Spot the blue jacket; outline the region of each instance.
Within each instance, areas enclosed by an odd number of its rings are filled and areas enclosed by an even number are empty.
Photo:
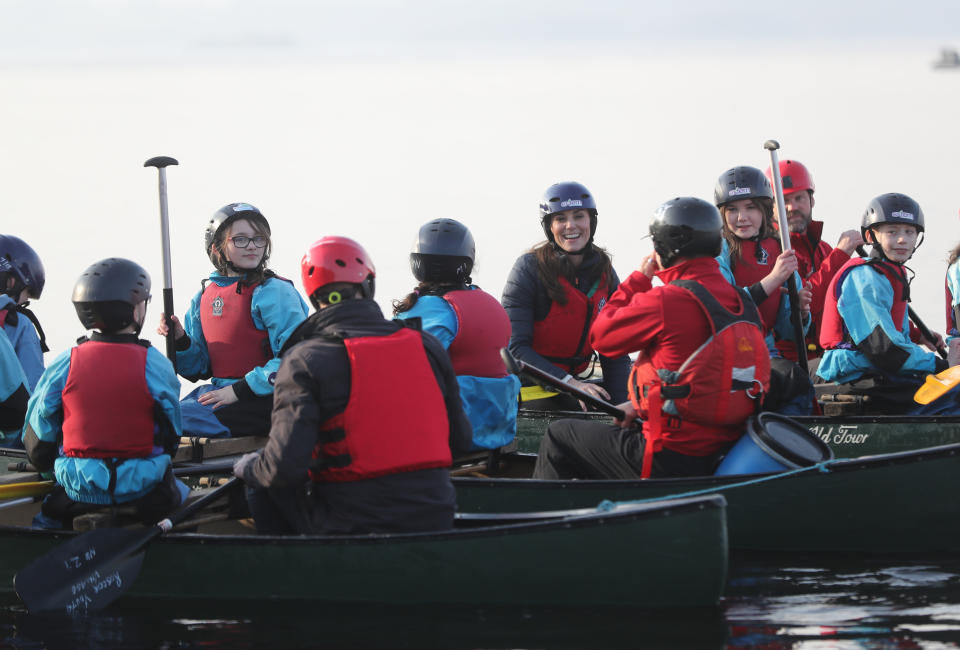
[[[464,410],[473,428],[474,448],[495,449],[510,443],[516,436],[518,400],[520,381],[514,374],[502,378],[476,377],[468,375],[457,375]],[[440,341],[444,349],[448,349],[459,331],[457,316],[452,306],[440,296],[421,296],[411,310],[397,314],[397,319],[420,318],[423,331],[430,333]]]
[[[766,342],[771,357],[775,358],[781,355],[775,344],[775,340],[795,340],[795,334],[792,322],[790,296],[785,292],[781,298],[777,313],[777,318],[773,329],[766,334]],[[722,274],[732,285],[737,286],[733,272],[730,259],[731,255],[728,242],[723,238],[721,254],[716,257]],[[804,334],[809,330],[811,320],[809,313],[805,318],[803,324]],[[795,272],[794,276],[798,289],[803,286],[799,274]],[[742,287],[749,291],[752,287]]]
[[[5,334],[0,334],[0,429],[12,432],[18,436],[23,421],[29,394],[27,387],[27,381],[13,347]]]
[[[947,342],[950,343],[954,339],[960,337],[960,328],[956,322],[953,314],[955,309],[960,302],[960,261],[956,261],[949,265],[946,275],[946,284],[949,292],[951,312],[947,316]]]
[[[305,320],[308,314],[308,307],[293,285],[288,281],[277,278],[268,278],[265,282],[255,288],[252,296],[251,313],[255,327],[267,331],[272,351],[276,355],[292,332]],[[193,298],[184,320],[183,324],[190,341],[189,347],[177,351],[177,371],[186,378],[210,378],[210,363],[200,318],[201,289]],[[242,399],[246,388],[254,395],[261,396],[272,393],[277,370],[281,360],[275,356],[265,364],[251,370],[241,380],[212,377],[211,383],[218,387],[234,384],[238,395]],[[236,283],[240,278],[224,276],[214,270],[208,279],[222,287]]]
[[[927,374],[935,372],[937,357],[934,353],[910,340],[909,315],[905,310],[902,322],[894,323],[891,314],[894,298],[894,290],[886,276],[865,265],[851,267],[843,276],[835,279],[841,289],[837,305],[843,324],[856,347],[831,349],[825,351],[817,371],[818,375],[825,380],[840,383],[847,383],[858,379],[868,372],[878,372],[877,368],[859,348],[871,345],[871,341],[888,350],[893,346],[899,348],[905,358],[895,376],[906,379],[920,379]]]
[[[96,504],[123,503],[142,497],[155,487],[171,464],[171,456],[158,446],[154,448],[154,454],[149,458],[125,460],[116,467],[117,479],[112,500],[108,488],[110,481],[110,467],[101,459],[60,456],[63,417],[62,394],[70,368],[71,349],[63,353],[46,369],[29,401],[23,438],[30,459],[39,470],[47,471],[52,457],[55,478],[73,501]],[[165,442],[176,444],[182,432],[179,399],[180,385],[171,363],[161,352],[152,347],[147,351],[146,382],[152,396],[162,409],[176,431],[166,434],[172,439]],[[177,441],[171,441],[175,434]]]
[[[9,317],[2,327],[14,349],[27,381],[27,387],[32,391],[44,370],[44,362],[38,334],[33,324],[28,318],[22,316],[16,319],[16,324],[11,324]],[[16,310],[16,302],[5,294],[0,294],[0,311],[9,308]]]

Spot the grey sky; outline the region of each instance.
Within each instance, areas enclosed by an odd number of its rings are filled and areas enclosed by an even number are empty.
[[[112,60],[131,61],[252,56],[336,58],[549,56],[580,47],[611,54],[657,50],[680,51],[701,46],[743,48],[784,40],[805,42],[818,47],[858,43],[881,49],[904,41],[925,42],[932,49],[960,41],[955,29],[960,22],[960,2],[879,0],[870,3],[818,0],[787,2],[758,2],[754,0],[699,0],[667,2],[632,2],[621,0],[187,0],[0,0],[0,62]]]

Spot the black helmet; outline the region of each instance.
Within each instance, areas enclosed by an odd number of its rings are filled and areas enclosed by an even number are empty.
[[[210,217],[207,223],[204,234],[205,250],[211,261],[217,264],[217,260],[213,256],[212,248],[219,232],[225,227],[237,219],[245,219],[259,222],[269,236],[271,233],[269,223],[262,213],[255,207],[247,203],[231,203],[221,208]],[[264,258],[264,264],[267,257],[265,253]]]
[[[43,265],[39,257],[32,247],[18,237],[10,235],[0,235],[0,279],[4,279],[8,273],[13,275],[17,282],[8,292],[5,286],[0,287],[0,292],[5,292],[16,300],[24,288],[28,289],[28,294],[35,299],[40,298],[45,282],[45,273]]]
[[[444,218],[433,220],[423,225],[420,229],[410,255],[410,263],[413,274],[421,282],[431,281],[468,283],[475,257],[475,242],[468,228],[456,220]]]
[[[733,201],[744,199],[773,199],[773,192],[769,181],[761,170],[750,166],[740,166],[729,169],[718,178],[714,192],[714,203],[718,208]]]
[[[867,230],[883,223],[898,223],[916,226],[919,234],[924,231],[924,215],[916,201],[906,195],[898,193],[888,193],[876,197],[869,203],[862,218],[861,231],[862,236],[865,236]]]
[[[95,263],[85,270],[75,284],[72,299],[79,318],[84,327],[88,329],[99,329],[105,332],[115,332],[124,328],[133,323],[133,311],[135,306],[150,297],[151,282],[149,274],[144,268],[132,261],[120,258],[108,258]]]
[[[659,206],[650,224],[650,232],[657,252],[664,267],[672,266],[678,257],[716,256],[720,254],[722,245],[722,220],[718,209],[706,201],[693,197],[679,197],[670,200]]]
[[[545,191],[540,203],[540,214],[541,224],[547,239],[553,243],[554,239],[550,227],[550,221],[549,217],[556,213],[568,210],[587,210],[591,212],[590,225],[590,242],[592,242],[596,230],[598,213],[594,197],[585,186],[577,182],[561,182],[552,185]]]

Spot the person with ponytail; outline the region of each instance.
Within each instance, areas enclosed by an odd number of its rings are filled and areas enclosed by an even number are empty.
[[[177,348],[176,363],[178,374],[192,381],[210,378],[212,383],[198,387],[183,400],[184,431],[193,436],[225,436],[266,435],[269,430],[275,376],[280,363],[277,353],[293,331],[307,317],[308,307],[291,282],[278,276],[266,267],[271,248],[270,224],[258,209],[248,203],[231,203],[218,210],[208,221],[205,231],[205,249],[215,269],[192,300],[183,323],[171,314]],[[165,337],[169,329],[162,314],[157,333]]]
[[[626,386],[631,364],[628,356],[610,358],[595,354],[589,343],[590,326],[618,286],[619,280],[606,251],[594,243],[598,213],[595,198],[585,186],[576,182],[561,182],[548,187],[540,203],[540,220],[546,239],[518,259],[512,268],[503,292],[502,303],[510,319],[512,329],[509,349],[515,357],[599,398],[617,403],[626,401]],[[576,400],[564,394],[534,403],[524,400],[524,406],[557,410],[582,408]],[[601,382],[590,381],[597,358],[602,370]]]
[[[475,257],[475,241],[468,228],[456,220],[445,218],[432,220],[421,227],[410,255],[411,270],[420,284],[404,298],[393,302],[395,318],[412,321],[418,319],[422,330],[435,336],[449,353],[457,378],[464,408],[473,430],[474,449],[496,449],[512,442],[516,434],[518,399],[520,380],[508,372],[499,351],[508,345],[511,331],[509,318],[498,300],[472,283],[471,275]]]

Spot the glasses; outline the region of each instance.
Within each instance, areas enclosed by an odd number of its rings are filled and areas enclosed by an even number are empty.
[[[243,249],[248,248],[250,243],[252,242],[256,248],[263,248],[267,245],[268,238],[262,235],[258,235],[253,237],[241,236],[237,236],[230,238],[230,240],[236,248]]]

